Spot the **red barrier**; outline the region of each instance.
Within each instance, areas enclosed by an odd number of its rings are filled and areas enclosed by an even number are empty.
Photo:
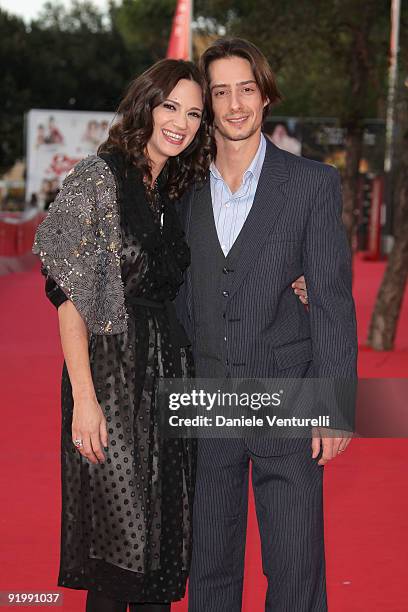
[[[13,217],[0,219],[0,256],[15,257],[30,252],[32,247],[36,230],[43,218],[42,213],[38,213],[30,219],[22,219],[18,221]]]

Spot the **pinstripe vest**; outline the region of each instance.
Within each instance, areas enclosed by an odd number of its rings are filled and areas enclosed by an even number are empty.
[[[190,272],[194,302],[195,344],[197,348],[196,359],[197,375],[204,377],[219,377],[228,376],[231,372],[231,366],[237,365],[233,362],[233,356],[229,327],[240,322],[230,318],[226,307],[235,268],[238,264],[242,241],[242,232],[237,238],[226,258],[220,246],[215,224],[211,199],[210,184],[208,180],[200,191],[196,192],[195,204],[191,216],[190,235],[192,247],[192,256]]]

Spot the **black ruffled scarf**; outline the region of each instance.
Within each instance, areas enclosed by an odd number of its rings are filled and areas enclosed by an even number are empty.
[[[186,243],[174,203],[168,198],[165,187],[165,179],[162,172],[157,182],[158,194],[161,201],[161,208],[163,212],[163,228],[156,222],[154,212],[151,210],[141,172],[127,161],[124,155],[118,151],[99,155],[108,165],[114,175],[117,187],[118,205],[122,222],[140,242],[143,249],[153,256],[159,255],[163,263],[161,272],[163,276],[163,283],[172,284],[176,289],[183,281],[183,273],[190,263],[190,252]],[[166,256],[170,251],[172,256]]]

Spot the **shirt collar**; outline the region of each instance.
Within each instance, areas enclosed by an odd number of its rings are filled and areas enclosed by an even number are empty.
[[[261,133],[260,143],[256,153],[250,165],[244,173],[242,183],[243,183],[252,175],[258,183],[259,180],[266,152],[266,140],[263,134]],[[223,180],[223,178],[213,161],[210,166],[210,172],[213,177],[218,180]]]

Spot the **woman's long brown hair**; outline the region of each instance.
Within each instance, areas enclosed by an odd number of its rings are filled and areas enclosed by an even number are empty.
[[[130,163],[137,167],[146,179],[151,183],[151,162],[147,154],[147,144],[153,132],[153,109],[163,102],[181,79],[195,81],[203,90],[203,79],[198,69],[193,63],[181,60],[165,59],[158,62],[131,82],[124,97],[117,110],[118,120],[111,126],[107,140],[98,148],[98,153],[118,151],[122,152]],[[194,139],[186,149],[176,157],[170,157],[166,165],[166,190],[170,199],[178,199],[193,181],[203,181],[210,163],[210,138],[204,110],[199,130]]]

